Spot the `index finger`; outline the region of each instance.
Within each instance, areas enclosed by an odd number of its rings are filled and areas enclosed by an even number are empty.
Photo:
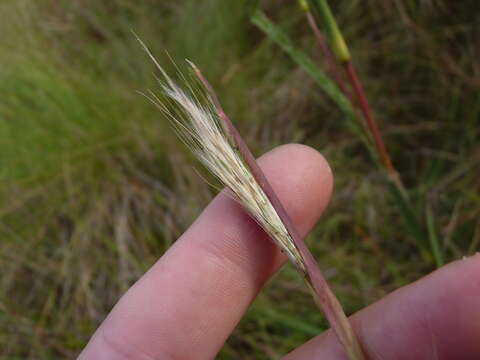
[[[175,244],[122,298],[95,334],[79,358],[84,359],[132,358],[137,359],[209,359],[214,357],[251,302],[268,278],[286,259],[258,226],[234,200],[222,192],[205,210],[199,218]],[[313,149],[300,145],[287,145],[270,152],[258,161],[301,234],[305,235],[317,220],[329,200],[332,186],[332,177],[329,167],[321,155]]]

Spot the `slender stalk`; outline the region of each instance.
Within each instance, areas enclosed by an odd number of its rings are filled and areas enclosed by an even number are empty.
[[[440,246],[438,237],[436,232],[434,220],[434,215],[431,206],[427,202],[426,211],[426,216],[429,239],[430,244],[435,263],[438,269],[439,268],[444,265],[444,261],[442,252]]]
[[[346,86],[345,85],[344,80],[335,62],[335,58],[331,51],[325,38],[318,27],[314,17],[306,0],[299,0],[300,5],[306,16],[308,24],[312,31],[327,62],[331,73],[333,77],[340,89],[345,95],[351,99],[351,95]]]
[[[330,50],[327,43],[325,38],[321,33],[316,23],[312,13],[308,10],[306,13],[307,20],[316,38],[319,45],[325,56],[331,59],[333,58],[333,55]]]
[[[307,0],[313,10],[314,14],[324,23],[327,35],[332,51],[339,62],[343,63],[351,60],[351,56],[348,47],[338,26],[330,8],[326,0]]]
[[[343,63],[347,75],[358,101],[358,105],[362,113],[374,141],[375,146],[382,162],[389,173],[395,173],[393,165],[387,151],[377,124],[371,111],[363,86],[351,61],[348,61]]]
[[[192,63],[190,63],[197,77],[207,90],[213,102],[217,114],[222,121],[222,125],[233,141],[255,179],[266,195],[272,204],[286,228],[305,263],[305,268],[302,272],[304,279],[314,298],[318,306],[321,308],[350,360],[361,360],[365,359],[362,349],[350,323],[343,310],[341,305],[333,293],[312,255],[294,226],[283,205],[279,199],[241,136],[236,129],[231,121],[225,113],[212,87],[197,67]]]
[[[333,53],[338,61],[343,67],[355,95],[356,101],[372,139],[378,156],[390,179],[398,188],[403,196],[407,196],[406,192],[397,171],[395,169],[383,140],[377,123],[374,117],[369,104],[361,81],[353,64],[350,52],[342,34],[338,26],[328,3],[326,0],[307,0],[314,10],[314,14],[324,23],[329,42]]]

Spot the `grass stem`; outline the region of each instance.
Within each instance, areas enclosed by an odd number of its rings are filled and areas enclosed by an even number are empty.
[[[321,32],[309,7],[305,0],[300,0],[300,7],[304,10],[307,21],[323,54],[328,65],[330,71],[333,77],[341,91],[351,100],[351,95],[339,70],[335,61],[335,57],[329,47],[327,41]]]
[[[442,252],[440,246],[439,241],[435,227],[433,210],[429,204],[427,204],[426,209],[426,215],[427,225],[429,240],[436,267],[439,268],[444,265],[444,261]]]
[[[347,77],[355,96],[357,104],[361,112],[378,156],[390,179],[398,188],[404,197],[408,197],[398,173],[394,167],[382,137],[377,123],[374,117],[369,104],[361,81],[353,64],[350,52],[347,45],[334,17],[327,0],[309,0],[309,3],[314,10],[314,14],[323,22],[326,34],[327,34],[330,46],[338,62],[343,65]],[[316,23],[314,27],[318,30]]]
[[[370,107],[362,84],[359,78],[355,68],[352,63],[352,61],[348,61],[343,64],[347,75],[352,87],[358,102],[358,105],[365,120],[366,124],[374,142],[378,154],[385,168],[389,174],[395,174],[396,172],[393,165],[382,138],[378,125],[374,118]]]
[[[333,293],[318,266],[313,256],[305,244],[281,202],[241,136],[225,113],[212,87],[197,67],[192,62],[191,65],[197,77],[207,90],[211,97],[217,113],[228,134],[230,135],[240,154],[250,169],[253,176],[268,198],[285,226],[301,256],[305,264],[305,270],[301,273],[317,304],[324,313],[333,330],[343,347],[347,355],[349,360],[364,360],[365,358],[359,342],[356,336],[352,326],[344,312],[340,303]]]

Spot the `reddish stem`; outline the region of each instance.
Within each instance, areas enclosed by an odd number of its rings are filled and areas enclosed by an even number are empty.
[[[363,115],[366,121],[367,126],[372,136],[376,148],[381,160],[389,173],[392,174],[396,173],[387,151],[377,124],[370,109],[364,90],[354,67],[351,61],[344,63],[346,73],[351,83],[356,96],[358,100],[358,104]]]
[[[313,32],[318,42],[321,49],[325,56],[331,57],[333,60],[333,57],[330,50],[324,37],[321,33],[311,12],[307,10],[306,15],[309,25]]]
[[[350,88],[345,85],[343,78],[336,67],[337,63],[334,55],[330,49],[325,38],[319,29],[316,20],[310,11],[306,11],[307,20],[318,42],[321,49],[329,63],[332,75],[342,92],[354,103],[356,97],[358,106],[363,115],[370,134],[373,139],[376,150],[390,178],[404,195],[406,193],[400,178],[394,167],[390,158],[376,122],[371,111],[361,82],[351,61],[342,62],[349,81],[355,95],[353,95]]]
[[[311,12],[307,10],[306,15],[310,27],[319,45],[319,46],[329,65],[328,67],[341,91],[351,99],[351,93],[345,85],[344,80],[336,64],[335,59],[329,47],[325,38],[322,34],[318,27],[316,22]]]

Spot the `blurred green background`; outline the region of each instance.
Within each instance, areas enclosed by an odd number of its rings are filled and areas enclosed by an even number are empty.
[[[138,91],[156,87],[153,66],[130,31],[135,31],[169,70],[174,71],[166,51],[181,65],[185,57],[195,62],[211,80],[225,108],[256,155],[286,142],[301,142],[320,150],[331,164],[335,175],[335,191],[328,211],[311,234],[309,244],[349,314],[370,304],[394,289],[417,279],[441,264],[476,252],[480,242],[480,62],[480,21],[477,1],[417,0],[336,0],[333,8],[352,54],[394,163],[407,189],[408,203],[399,198],[349,118],[297,60],[309,56],[319,72],[328,68],[297,1],[183,0],[179,1],[135,0],[1,0],[0,11],[0,359],[44,359],[71,358],[76,355],[120,296],[184,231],[215,193],[196,173],[194,167],[204,172],[174,135],[166,119]],[[262,292],[220,353],[219,359],[276,359],[328,327],[292,267],[286,266]],[[289,40],[288,52],[277,43],[278,38],[261,30],[251,19],[259,16],[257,6]]]

